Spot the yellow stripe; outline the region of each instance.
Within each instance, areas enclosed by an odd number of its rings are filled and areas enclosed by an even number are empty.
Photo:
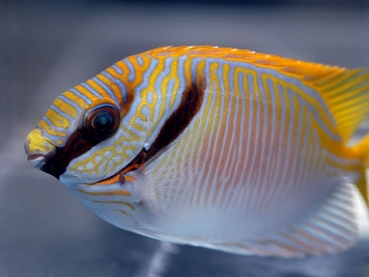
[[[67,114],[73,118],[76,118],[78,116],[78,112],[77,111],[74,107],[69,104],[65,102],[61,99],[60,98],[56,98],[53,104],[58,107],[61,111]]]
[[[143,82],[144,72],[146,72],[149,68],[151,60],[147,55],[141,54],[140,57],[141,57],[143,61],[143,66],[139,65],[137,61],[136,56],[133,56],[126,58],[134,67],[135,71],[136,69],[136,74],[134,74],[135,78],[131,83],[128,79],[128,78],[130,71],[129,67],[122,61],[115,64],[117,66],[123,71],[123,76],[119,76],[119,78],[123,80],[124,79],[130,86],[130,87],[134,88],[138,86]]]
[[[356,84],[358,84],[363,81],[365,81],[365,77],[355,78],[355,75],[359,74],[357,70],[351,70],[353,71],[345,72],[340,73],[342,74],[337,75],[335,80],[333,82],[332,80],[324,86],[320,88],[322,89],[320,90],[328,92],[330,94],[334,94],[339,93],[351,87]],[[356,82],[351,82],[353,77],[355,81]]]
[[[328,158],[325,158],[325,163],[326,163],[342,171],[351,172],[359,172],[362,170],[362,166],[361,164],[357,164],[358,161],[353,161],[350,163],[347,159],[347,163],[340,163],[336,161],[332,160]],[[341,157],[344,158],[346,157]]]
[[[149,78],[149,82],[146,88],[141,91],[142,100],[138,106],[136,115],[131,118],[130,124],[138,130],[143,130],[143,126],[136,124],[136,119],[139,118],[143,121],[148,121],[154,119],[154,115],[155,109],[159,109],[156,107],[158,99],[158,92],[155,91],[155,84],[157,80],[159,74],[164,70],[165,65],[163,59],[161,59],[154,70],[153,69],[152,75],[146,78]],[[145,118],[147,117],[142,113],[143,107],[147,107],[149,110],[149,118]],[[153,99],[152,103],[148,103],[146,97],[148,93],[152,93],[152,99]],[[163,114],[163,106],[159,108],[160,110],[160,114]],[[153,125],[153,129],[156,129],[157,119]],[[162,96],[165,98],[165,95]]]
[[[53,126],[50,126],[46,121],[42,120],[41,120],[38,125],[40,128],[41,129],[48,133],[49,135],[57,137],[66,137],[68,133],[60,131],[56,131]]]
[[[162,85],[163,91],[166,91],[166,89],[168,85],[169,82],[173,80],[174,82],[173,91],[168,92],[168,96],[170,96],[170,101],[169,108],[172,109],[173,109],[175,101],[177,98],[177,93],[180,85],[178,75],[178,59],[176,59],[172,61],[171,65],[171,69],[170,74],[167,75],[163,80]]]
[[[103,98],[110,98],[109,94],[94,80],[92,79],[90,79],[85,82],[87,84],[96,92]]]
[[[63,97],[64,96],[70,100],[70,101],[75,103],[76,104],[81,108],[85,108],[87,105],[83,99],[77,96],[72,92],[71,91],[67,91],[63,93]]]
[[[62,116],[58,113],[55,111],[51,109],[50,108],[47,112],[47,114],[45,115],[55,127],[58,127],[66,129],[70,126],[70,124],[69,120]]]
[[[83,95],[90,99],[91,99],[92,102],[97,99],[98,99],[92,92],[83,86],[79,84],[80,85],[78,85],[74,88]]]

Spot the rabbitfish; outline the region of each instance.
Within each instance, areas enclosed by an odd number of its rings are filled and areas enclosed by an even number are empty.
[[[369,162],[369,136],[364,136],[353,142],[357,129],[369,116],[369,71],[364,69],[348,69],[301,61],[244,50],[203,46],[185,47],[163,47],[129,57],[119,61],[96,76],[58,96],[38,125],[27,137],[25,147],[29,162],[37,168],[58,178],[83,204],[100,217],[114,225],[146,236],[175,243],[195,245],[241,254],[292,257],[335,252],[345,250],[357,241],[361,214],[368,211],[363,199],[368,200],[365,172]]]

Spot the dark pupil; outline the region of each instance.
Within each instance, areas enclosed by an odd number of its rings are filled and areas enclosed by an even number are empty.
[[[102,113],[98,115],[94,118],[93,125],[96,131],[100,131],[101,132],[109,130],[113,123],[113,119],[110,113]]]

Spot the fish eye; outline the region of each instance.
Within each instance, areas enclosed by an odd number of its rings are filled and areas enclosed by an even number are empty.
[[[85,136],[90,139],[95,140],[101,141],[106,139],[110,137],[118,130],[120,123],[120,112],[117,107],[111,104],[100,104],[87,111],[84,117],[82,125],[82,131]]]

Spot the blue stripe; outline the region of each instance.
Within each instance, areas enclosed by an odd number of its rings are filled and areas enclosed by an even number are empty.
[[[128,67],[130,71],[128,78],[129,81],[132,82],[134,81],[135,75],[135,71],[134,67],[131,62],[127,59],[125,59],[125,62]]]
[[[122,72],[121,68],[114,64],[114,65],[111,66],[111,68],[115,71],[117,71],[115,72],[119,75],[122,75],[123,74],[123,70]]]
[[[166,77],[170,74],[171,68],[170,68],[172,61],[173,63],[173,58],[169,58],[165,60],[164,72],[163,70],[161,73],[159,73],[154,86],[157,93],[162,92],[162,88],[161,88],[163,80]]]
[[[192,80],[196,80],[197,78],[197,74],[196,69],[198,65],[202,60],[203,62],[203,58],[195,58],[191,60],[191,74]],[[183,57],[186,59],[187,59],[187,56]],[[209,80],[207,77],[206,80]]]
[[[312,105],[306,101],[302,100],[302,101],[306,102],[309,109],[312,113],[316,122],[318,123],[320,127],[332,140],[336,141],[341,142],[341,138],[339,135],[332,132],[322,120],[320,116],[319,117],[319,112],[316,107]],[[299,94],[290,89],[287,89],[287,93],[288,93],[290,97],[297,96]],[[331,115],[329,111],[327,110],[325,113],[330,120],[331,116]],[[332,122],[332,125],[337,126],[335,125],[337,124]],[[324,106],[319,106],[325,108],[325,104]]]
[[[57,113],[71,122],[75,119],[74,118],[68,114],[60,110],[57,106],[53,105],[50,108],[50,109],[55,111]]]
[[[253,65],[249,63],[241,62],[233,62],[235,66],[239,66],[242,68],[249,69],[257,72],[260,74],[270,74],[280,79],[298,87],[300,89],[307,95],[315,99],[319,104],[319,109],[323,109],[324,113],[333,126],[336,126],[336,123],[331,113],[328,108],[323,99],[319,94],[319,93],[309,87],[305,85],[300,81],[298,79],[292,78],[276,70],[264,68]],[[323,123],[318,115],[316,107],[310,106],[315,109],[314,113],[316,114],[315,118],[319,121],[320,126],[324,129],[331,138],[336,141],[341,141],[341,138],[337,135],[331,132],[324,123]],[[213,61],[221,63],[225,61],[221,59],[210,59]],[[287,92],[289,93],[295,94],[297,93],[291,90]]]
[[[126,116],[128,118],[132,117],[134,113],[135,114],[139,111],[138,107],[139,105],[142,101],[142,90],[148,87],[148,83],[153,72],[156,68],[158,64],[158,60],[156,59],[151,59],[151,62],[149,66],[148,70],[145,71],[143,78],[143,82],[135,88],[137,100],[136,98],[132,103],[130,108]],[[145,125],[147,122],[138,121],[140,122],[135,121],[135,125],[136,124],[143,128],[146,128]],[[149,140],[153,140],[156,137],[152,136]],[[136,120],[142,120],[138,117],[136,117]]]
[[[113,92],[110,87],[108,87],[105,83],[95,76],[91,79],[93,80],[101,86],[109,95],[112,100],[118,105],[119,105],[119,101],[118,100]]]
[[[228,74],[228,79],[229,83],[228,83],[230,91],[230,94],[234,95],[235,91],[234,86],[234,75],[235,70],[234,66],[230,65],[229,71]]]
[[[94,95],[100,99],[103,97],[90,86],[86,83],[82,83],[80,84]]]
[[[299,101],[302,105],[302,116],[305,109],[306,107],[307,113],[305,119],[305,126],[303,130],[304,134],[303,133],[304,136],[302,146],[298,151],[300,152],[301,156],[307,157],[308,156],[309,157],[302,162],[301,163],[299,169],[299,178],[296,185],[300,185],[300,189],[308,185],[309,185],[306,181],[306,177],[304,177],[307,172],[311,169],[309,169],[306,161],[310,162],[310,153],[307,153],[308,144],[309,140],[308,141],[311,126],[310,121],[310,116],[309,111],[306,106],[304,108],[304,103],[302,98],[300,98]]]
[[[259,189],[254,188],[255,195],[257,190],[259,194],[255,196],[255,200],[253,204],[252,210],[259,210],[262,206],[263,200],[265,196],[262,181],[263,178],[267,179],[267,174],[270,172],[263,172],[266,168],[263,168],[263,162],[265,156],[266,140],[266,133],[268,125],[268,113],[267,98],[264,86],[263,79],[258,77],[257,85],[261,94],[256,94],[257,98],[259,95],[258,101],[260,104],[259,108],[264,110],[264,111],[261,117],[263,120],[263,125],[259,127],[261,130],[261,138],[257,139],[259,145],[258,149],[261,148],[260,157],[264,157],[259,159],[259,164],[257,165],[258,173],[256,176],[255,182],[253,185]],[[257,113],[261,115],[261,111]]]
[[[66,129],[63,127],[58,127],[54,125],[46,115],[43,118],[43,119],[48,125],[52,127],[53,131],[60,132],[66,134]],[[59,138],[59,136],[51,136],[54,137]],[[47,134],[47,131],[46,132]]]
[[[286,109],[282,108],[282,125],[280,126],[280,130],[285,130],[285,123],[289,124],[287,133],[282,132],[282,133],[279,139],[280,143],[279,145],[283,145],[282,141],[285,135],[287,135],[287,145],[285,153],[285,159],[282,167],[278,167],[283,171],[283,174],[280,183],[276,183],[275,191],[273,197],[271,205],[276,205],[275,201],[279,199],[283,193],[283,189],[288,188],[287,183],[287,177],[289,168],[288,167],[288,163],[290,158],[290,154],[291,136],[295,135],[292,133],[293,121],[293,117],[295,113],[295,108],[292,101],[290,104],[290,113],[289,118],[290,116],[289,122],[286,121],[286,115],[285,113]],[[285,90],[283,86],[278,87],[280,88],[281,105],[285,104],[284,96]]]
[[[57,97],[66,103],[70,105],[74,108],[76,109],[77,113],[80,113],[82,110],[81,109],[76,103],[65,96],[64,95],[60,95]]]
[[[299,144],[301,140],[302,127],[303,123],[303,108],[301,104],[302,99],[295,95],[297,99],[298,104],[296,108],[297,108],[298,112],[298,121],[296,133],[294,135],[294,140],[295,144],[292,154],[293,152],[293,158],[292,167],[290,170],[291,174],[290,175],[290,182],[293,188],[294,188],[299,185],[295,183],[294,182],[294,178],[298,173],[299,175],[299,168],[296,169],[296,168],[298,161],[299,145]]]
[[[150,80],[150,78],[153,72],[156,68],[159,62],[157,59],[151,59],[151,62],[149,67],[145,72],[143,78],[143,82],[136,88],[137,92],[141,92],[143,88],[147,88],[148,84]],[[134,102],[136,102],[135,100]]]
[[[236,76],[234,65],[233,68],[232,75],[236,77],[231,78],[232,83],[236,83],[236,85],[239,89],[240,97],[235,99],[237,102],[240,101],[239,104],[241,108],[240,110],[241,114],[241,118],[238,124],[240,124],[240,130],[238,136],[240,140],[239,140],[237,152],[236,157],[236,161],[244,161],[242,162],[237,162],[237,167],[234,171],[241,172],[241,174],[237,179],[235,174],[231,182],[235,184],[233,189],[229,191],[232,195],[229,200],[229,207],[227,212],[232,212],[240,207],[240,200],[244,200],[243,194],[245,190],[246,191],[244,182],[245,174],[246,174],[245,169],[247,165],[247,154],[248,150],[241,138],[246,135],[246,131],[247,109],[246,111],[247,104],[245,96],[244,98],[245,92],[246,73],[239,71]]]
[[[85,103],[90,104],[92,103],[91,99],[90,99],[86,96],[80,93],[77,89],[73,88],[69,90],[72,92],[73,92],[74,95],[84,100]]]
[[[186,87],[185,80],[186,80],[185,77],[186,73],[185,72],[185,61],[188,60],[184,57],[182,57],[178,59],[178,62],[177,73],[180,84],[180,86],[179,90],[182,91],[181,87],[182,88],[184,88]],[[194,79],[193,79],[191,80],[196,80]]]
[[[127,91],[125,86],[123,82],[119,79],[112,76],[107,72],[105,72],[105,71],[101,73],[113,82],[117,84],[120,89],[121,93],[122,94],[124,103],[127,103],[128,99]]]
[[[143,66],[144,64],[143,60],[141,56],[137,56],[137,61],[140,66]]]
[[[248,150],[250,147],[249,143],[254,136],[254,141],[258,141],[259,132],[256,132],[256,134],[252,134],[253,130],[259,130],[259,101],[254,101],[254,89],[255,91],[254,84],[253,75],[249,74],[248,78],[249,90],[249,99],[250,107],[248,127],[248,133],[247,146]],[[251,176],[253,176],[253,171],[255,163],[255,159],[257,154],[256,146],[252,155],[248,161],[250,162],[251,166],[250,170],[248,175],[246,184],[250,187],[250,190],[247,196],[248,196],[247,204],[249,205],[249,208],[254,204],[255,198],[254,194],[256,189],[254,183],[252,183]],[[256,118],[253,118],[254,109],[253,104],[256,104]]]
[[[271,183],[267,183],[267,181],[271,181],[273,185],[273,178],[270,178],[270,175],[275,176],[277,168],[277,166],[275,167],[274,172],[271,172],[270,167],[271,167],[271,163],[276,162],[275,159],[273,162],[271,154],[274,146],[273,141],[275,135],[276,117],[276,93],[274,90],[274,85],[271,79],[267,77],[266,81],[266,84],[273,103],[271,106],[272,112],[271,110],[272,115],[271,130],[269,137],[269,146],[266,154],[267,156],[267,164],[265,170],[265,172],[264,181],[262,185],[263,189],[263,204],[260,208],[262,209],[265,208],[269,201],[267,203],[266,198],[271,198],[272,191],[270,188]]]
[[[280,109],[281,113],[281,118],[278,120],[282,123],[279,127],[278,147],[278,151],[276,161],[280,161],[280,163],[276,165],[276,170],[282,170],[286,167],[287,159],[284,160],[284,167],[279,165],[282,165],[281,156],[282,152],[284,152],[284,149],[282,149],[283,141],[285,133],[284,132],[285,119],[286,117],[285,109],[282,108]],[[273,179],[273,181],[269,186],[269,192],[268,197],[265,197],[265,203],[269,203],[269,207],[271,202],[276,200],[275,194],[281,184],[283,185],[283,183],[276,183],[276,179]],[[276,93],[278,93],[280,101],[280,103],[282,107],[285,102],[284,93],[284,89],[281,85],[277,85],[277,89]],[[285,177],[283,175],[281,180],[283,181]],[[276,174],[281,174],[278,172],[276,172]]]

